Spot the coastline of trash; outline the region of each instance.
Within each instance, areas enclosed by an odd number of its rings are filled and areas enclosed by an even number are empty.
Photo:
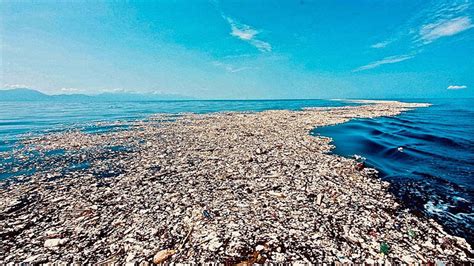
[[[170,115],[156,115],[145,121],[130,122],[125,130],[93,134],[71,131],[40,136],[24,140],[21,147],[11,154],[0,155],[13,162],[22,162],[29,167],[24,174],[0,181],[0,263],[20,262],[39,263],[55,262],[140,264],[170,262],[216,262],[232,264],[244,264],[282,262],[402,263],[429,262],[473,262],[471,247],[464,239],[447,234],[437,222],[415,215],[401,208],[394,196],[387,191],[390,184],[379,179],[376,171],[352,159],[329,154],[332,148],[329,138],[309,136],[309,131],[316,127],[340,123],[359,117],[393,116],[413,108],[421,108],[429,105],[388,101],[365,102],[360,106],[314,108],[297,111],[278,110],[253,113],[236,112],[205,114],[186,114],[170,119]]]

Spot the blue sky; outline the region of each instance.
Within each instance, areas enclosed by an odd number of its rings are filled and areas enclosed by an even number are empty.
[[[72,2],[34,1],[0,1],[1,46],[0,79],[2,88],[29,87],[48,93],[67,93],[136,92],[178,94],[208,99],[293,98],[389,98],[412,97],[474,97],[474,1],[397,1],[312,1],[308,0],[288,1],[127,1],[78,1]]]

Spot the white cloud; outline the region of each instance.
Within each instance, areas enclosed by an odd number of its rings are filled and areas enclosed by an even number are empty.
[[[59,90],[64,93],[77,93],[83,91],[82,89],[72,88],[60,88]]]
[[[232,68],[231,66],[231,68],[227,70],[232,73],[240,72],[246,70],[255,69],[252,67],[248,67]]]
[[[456,90],[465,89],[468,87],[465,85],[451,85],[446,88],[449,90]]]
[[[154,90],[150,92],[150,94],[157,95],[162,95],[167,94],[163,91],[161,90]]]
[[[384,41],[376,43],[372,45],[371,44],[371,48],[380,49],[380,48],[384,48],[392,42],[393,41],[386,40],[388,41]]]
[[[252,44],[258,49],[263,52],[271,52],[272,48],[270,44],[266,42],[258,40],[251,40],[251,44]]]
[[[122,88],[105,88],[107,89],[102,89],[98,91],[101,93],[133,93],[133,91]]]
[[[387,57],[377,61],[375,61],[366,65],[360,67],[354,70],[354,72],[362,71],[372,69],[378,67],[382,65],[388,64],[392,64],[404,61],[410,59],[414,57],[414,55],[396,55],[398,56],[393,56]]]
[[[24,88],[31,88],[31,86],[24,84],[4,84],[2,87],[5,89],[9,89]]]
[[[229,17],[222,15],[224,19],[228,22],[231,28],[231,35],[249,43],[255,47],[259,50],[263,52],[269,52],[272,50],[272,46],[267,42],[261,40],[255,39],[260,32],[248,25],[240,23]]]
[[[443,37],[453,36],[470,29],[474,27],[472,20],[472,2],[467,0],[434,0],[426,3],[423,8],[409,17],[407,21],[400,25],[396,31],[389,37],[387,41],[382,41],[371,45],[371,48],[380,49],[385,47],[390,44],[395,43],[400,44],[402,48],[406,43],[412,44],[406,47],[408,53],[417,53],[422,51],[423,46],[427,45]]]
[[[439,22],[427,24],[422,26],[419,32],[420,38],[425,44],[429,43],[439,38],[454,35],[474,27],[472,23],[470,18],[466,16],[460,17],[438,21]]]
[[[243,40],[250,40],[255,37],[258,33],[258,31],[245,24],[240,24],[236,23],[233,19],[229,18],[226,19],[229,23],[231,27],[231,35],[232,35],[239,38]]]
[[[235,73],[247,70],[258,69],[257,67],[241,66],[243,67],[236,67],[232,65],[224,63],[217,61],[212,63],[214,64],[213,65],[224,68],[227,72],[234,73]]]

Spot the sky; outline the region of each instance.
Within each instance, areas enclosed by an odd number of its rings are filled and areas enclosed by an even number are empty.
[[[73,93],[94,94],[105,92],[134,92],[160,94],[176,94],[206,99],[385,98],[474,97],[474,1],[385,0],[321,1],[300,0],[294,1],[241,0],[237,1],[172,0],[162,1],[22,1],[0,0],[0,87],[4,89],[23,87],[36,89],[49,94]]]

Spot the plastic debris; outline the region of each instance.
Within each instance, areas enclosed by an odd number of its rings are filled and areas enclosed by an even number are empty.
[[[408,236],[411,238],[415,238],[416,236],[416,231],[415,231],[411,229],[409,229],[408,232]]]
[[[172,250],[168,249],[169,250],[162,250],[155,254],[155,255],[153,258],[153,263],[158,264],[159,264],[167,260],[177,252],[176,250]]]
[[[323,197],[323,194],[318,194],[316,199],[316,203],[317,205],[321,205]]]
[[[379,260],[379,237],[390,244],[390,257],[400,258],[413,255],[412,246],[416,248],[416,260],[431,261],[469,261],[466,251],[471,250],[467,243],[444,232],[438,223],[420,218],[409,212],[402,212],[389,192],[387,183],[382,181],[368,168],[359,171],[354,167],[356,160],[329,154],[332,148],[330,139],[307,134],[315,127],[345,122],[354,117],[390,116],[421,105],[392,102],[376,102],[371,105],[291,111],[284,110],[249,113],[234,113],[155,115],[144,121],[122,122],[126,130],[89,134],[77,130],[44,135],[25,139],[12,155],[12,162],[22,162],[15,167],[33,167],[36,172],[16,176],[14,181],[0,180],[0,235],[1,241],[0,264],[28,261],[63,264],[139,264],[171,262],[196,264],[211,262],[221,263],[250,261],[254,263],[321,262],[361,263]],[[409,228],[415,228],[419,237],[410,240],[412,245],[405,245]],[[440,239],[451,239],[440,250]],[[57,240],[44,243],[49,239],[68,239],[60,244]]]
[[[385,255],[388,255],[390,248],[388,244],[384,242],[383,241],[380,245],[380,252]]]
[[[212,219],[212,217],[209,211],[207,210],[203,210],[202,212],[203,216],[207,219]]]

